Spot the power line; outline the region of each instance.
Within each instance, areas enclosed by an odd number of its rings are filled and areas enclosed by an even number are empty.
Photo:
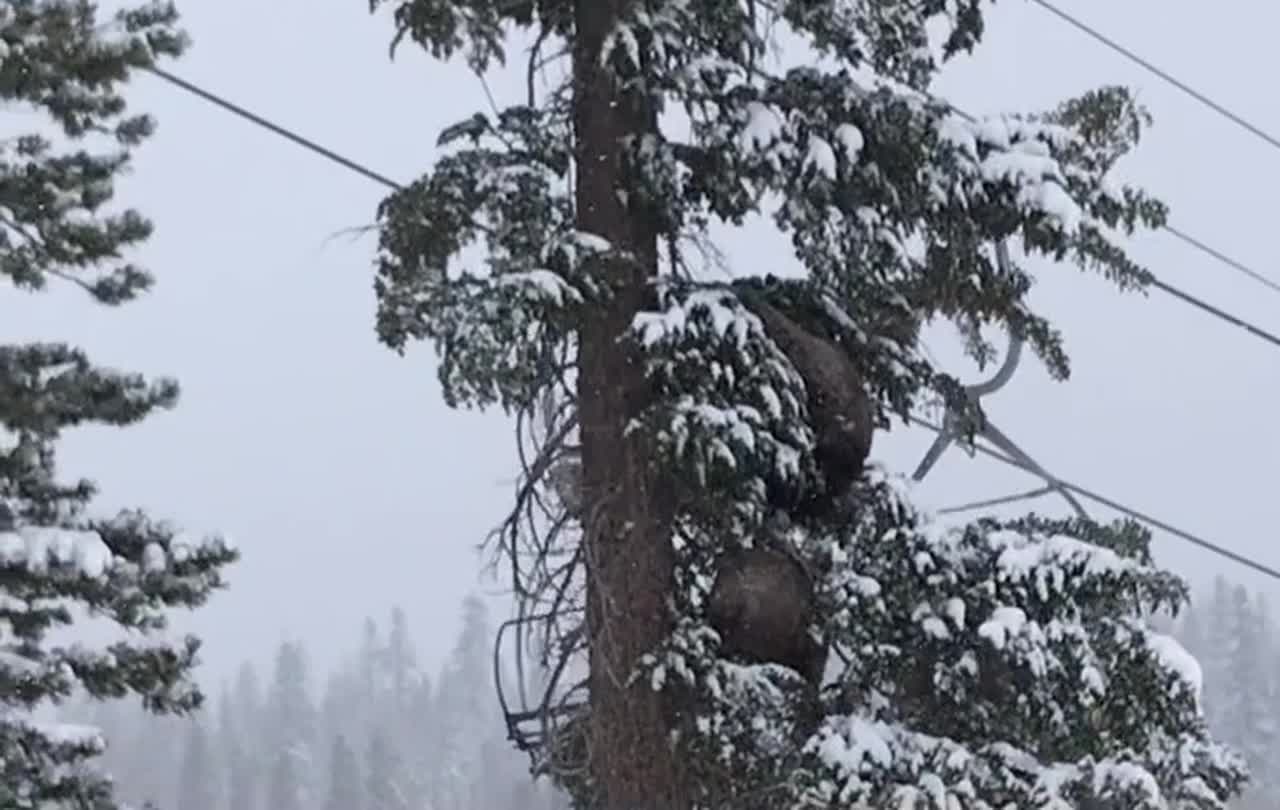
[[[1280,149],[1280,138],[1271,134],[1197,90],[1132,51],[1071,14],[1061,9],[1048,0],[1032,0],[1038,5],[1063,21],[1157,77],[1274,148]]]
[[[1225,265],[1241,273],[1276,292],[1280,292],[1280,283],[1210,246],[1173,225],[1165,224],[1162,229],[1179,240]]]
[[[196,85],[158,68],[149,68],[154,75],[172,84],[318,155],[393,190],[402,190],[402,185],[365,166]],[[1152,526],[1210,552],[1280,581],[1280,571],[1206,540],[1198,536],[1073,483],[1055,479],[1054,485]],[[1153,283],[1161,289],[1228,322],[1246,329],[1280,347],[1280,339],[1171,286],[1153,279]],[[1010,466],[1040,476],[1039,472],[995,450],[976,443],[977,450]],[[940,433],[942,429],[920,418],[911,417],[910,421]]]
[[[1052,482],[1056,488],[1066,489],[1082,497],[1167,533],[1195,546],[1236,563],[1280,582],[1280,570],[1235,552],[1192,533],[1077,484],[1054,478]],[[998,451],[981,444],[974,443],[976,450],[1009,466],[1040,477],[1042,473]],[[943,428],[919,417],[909,416],[908,421],[940,434]]]
[[[384,175],[350,159],[272,121],[205,89],[160,68],[152,66],[146,69],[152,74],[177,87],[300,146],[368,179],[394,190],[402,190],[402,186]]]
[[[1001,497],[968,502],[961,505],[944,508],[936,510],[937,515],[949,515],[982,509],[988,509],[996,506],[1005,505],[1021,501],[1034,499],[1056,492],[1052,486],[1044,486],[1038,488]]]
[[[1058,7],[1048,0],[1032,0],[1039,6],[1068,24],[1129,60],[1272,147],[1280,150],[1280,138],[1271,134],[1160,68],[1076,17]],[[1166,225],[1164,229],[1172,236],[1275,291],[1280,293],[1280,283],[1254,270],[1174,226]]]
[[[1149,283],[1153,286],[1182,301],[1225,322],[1236,326],[1244,330],[1248,333],[1280,349],[1280,338],[1274,334],[1225,311],[1165,282],[1150,274]]]
[[[403,185],[368,167],[342,155],[206,89],[159,68],[150,67],[149,72],[161,79],[220,108],[349,170],[392,190],[403,190]],[[1280,336],[1242,319],[1170,284],[1149,273],[1149,280],[1152,286],[1220,320],[1244,330],[1252,335],[1280,349]],[[1200,241],[1169,229],[1171,233],[1182,236],[1188,243],[1231,268],[1246,272],[1256,279],[1263,280],[1280,291],[1280,285],[1276,285],[1261,274],[1230,258]],[[957,113],[973,119],[970,115],[952,107]]]

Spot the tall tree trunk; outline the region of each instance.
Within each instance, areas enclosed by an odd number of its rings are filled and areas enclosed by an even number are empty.
[[[625,683],[639,656],[651,649],[669,629],[665,605],[672,586],[673,556],[668,534],[671,500],[648,469],[644,437],[623,435],[627,422],[641,410],[647,397],[640,366],[618,341],[650,294],[647,283],[657,274],[657,236],[653,224],[627,210],[617,192],[625,186],[620,141],[626,136],[656,129],[656,118],[646,100],[620,93],[600,64],[601,44],[631,0],[576,0],[576,42],[573,55],[577,176],[575,194],[578,228],[604,237],[637,261],[615,261],[600,271],[610,274],[614,296],[582,333],[579,355],[578,399],[582,452],[589,596],[587,620],[590,631],[591,773],[604,808],[611,810],[681,810],[689,805],[682,791],[680,769],[669,747],[670,706],[644,682],[627,689]]]

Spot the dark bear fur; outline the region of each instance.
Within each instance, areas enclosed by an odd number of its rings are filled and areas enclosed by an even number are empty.
[[[822,474],[826,497],[834,499],[845,492],[861,477],[866,459],[870,451],[875,424],[875,412],[860,371],[846,353],[832,342],[809,332],[763,299],[749,300],[746,305],[764,322],[765,331],[793,364],[806,384],[809,410],[816,439],[816,459]]]
[[[821,684],[827,656],[824,646],[812,638],[808,630],[814,617],[813,585],[807,573],[797,561],[778,551],[754,548],[729,551],[719,559],[719,570],[708,605],[708,615],[712,626],[721,635],[723,656],[746,663],[775,663],[792,668],[816,688]]]
[[[768,281],[764,286],[739,286],[742,303],[762,321],[766,332],[788,358],[805,382],[808,408],[816,440],[815,459],[823,482],[820,490],[797,495],[777,486],[770,493],[771,506],[801,520],[828,516],[863,473],[871,447],[876,415],[863,375],[846,351],[828,334],[815,334],[768,301]],[[712,591],[708,612],[711,624],[721,636],[724,656],[749,663],[778,663],[801,674],[816,689],[821,685],[827,657],[826,647],[808,633],[815,614],[813,582],[800,563],[780,551],[759,548],[727,552],[718,562],[720,571]]]

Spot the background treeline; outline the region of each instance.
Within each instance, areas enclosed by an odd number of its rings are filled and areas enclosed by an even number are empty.
[[[104,762],[117,781],[121,798],[137,806],[150,803],[164,810],[566,810],[567,800],[548,786],[531,782],[527,759],[508,744],[492,681],[494,628],[481,600],[469,597],[462,606],[462,628],[450,656],[433,676],[420,665],[407,616],[397,608],[383,624],[369,618],[339,669],[326,675],[312,671],[305,647],[295,642],[282,643],[265,678],[248,662],[195,719],[154,718],[133,704],[113,703],[76,706],[79,717],[102,728],[111,744]],[[1206,715],[1213,730],[1247,757],[1254,775],[1253,787],[1239,803],[1241,810],[1271,810],[1280,796],[1280,629],[1265,598],[1221,577],[1199,593],[1171,630],[1202,664]]]
[[[1249,789],[1238,805],[1249,810],[1271,810],[1280,805],[1280,688],[1280,636],[1272,609],[1265,597],[1219,576],[1210,588],[1196,593],[1190,609],[1181,615],[1174,634],[1200,662],[1203,675],[1203,699],[1207,719],[1214,732],[1247,758],[1254,778]]]
[[[482,601],[473,597],[464,602],[462,627],[451,654],[435,674],[428,674],[419,663],[408,618],[395,608],[384,624],[369,618],[336,672],[314,673],[304,646],[295,642],[282,643],[266,676],[244,663],[236,680],[211,697],[200,716],[182,719],[153,717],[131,702],[68,706],[67,717],[99,726],[109,742],[104,764],[117,782],[120,799],[134,806],[152,805],[167,810],[535,810],[564,810],[568,802],[545,784],[534,785],[528,773],[528,759],[508,744],[492,681],[494,630]]]

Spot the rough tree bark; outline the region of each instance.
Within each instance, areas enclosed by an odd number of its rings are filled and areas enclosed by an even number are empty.
[[[646,392],[641,368],[618,341],[649,296],[649,280],[657,274],[657,234],[653,224],[627,210],[617,194],[625,185],[620,142],[625,136],[652,130],[657,120],[645,100],[620,93],[599,63],[602,42],[631,0],[576,0],[573,60],[577,176],[575,192],[578,228],[604,237],[635,260],[614,262],[600,271],[609,275],[615,295],[582,332],[579,350],[578,409],[580,422],[588,588],[587,621],[590,633],[590,771],[600,806],[609,810],[681,810],[689,806],[680,768],[669,746],[670,708],[665,698],[641,683],[629,688],[624,685],[639,656],[653,648],[669,630],[664,603],[673,583],[674,560],[667,529],[671,500],[648,468],[643,436],[625,437],[624,428],[645,404]]]

